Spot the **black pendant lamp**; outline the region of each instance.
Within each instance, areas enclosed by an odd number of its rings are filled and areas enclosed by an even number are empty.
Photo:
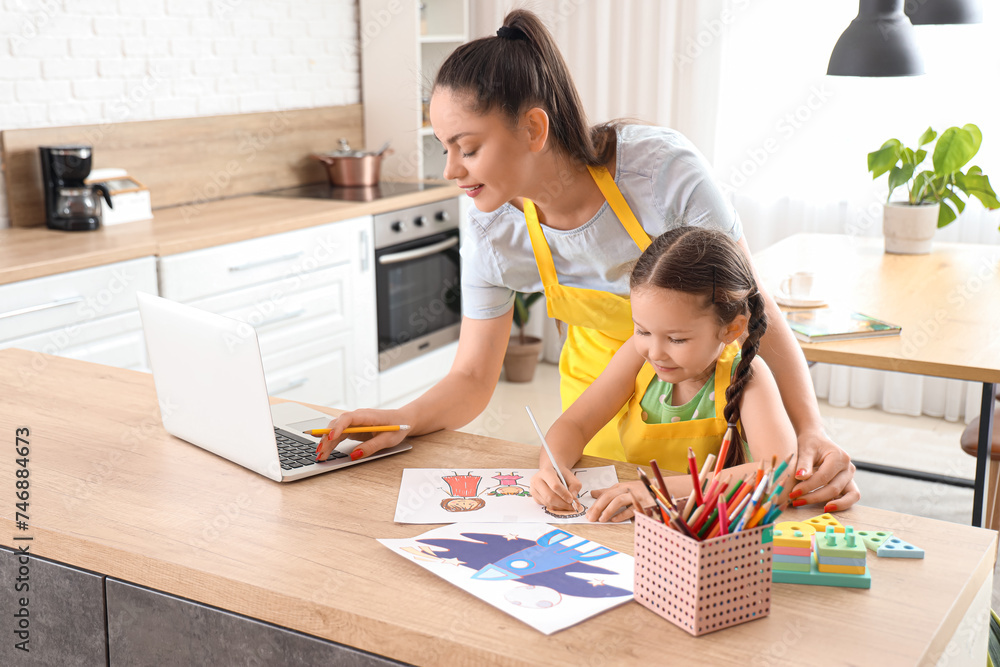
[[[913,25],[973,24],[982,23],[983,8],[981,0],[905,0],[905,12]]]
[[[923,61],[916,42],[913,26],[904,13],[904,0],[860,0],[859,14],[842,34],[832,52],[827,71],[827,75],[871,77],[894,77],[920,75],[924,73]],[[923,0],[928,3],[934,0]]]

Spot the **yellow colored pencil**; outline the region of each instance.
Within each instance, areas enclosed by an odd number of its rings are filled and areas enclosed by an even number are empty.
[[[365,426],[349,427],[344,429],[342,433],[384,432],[398,431],[411,429],[409,425],[378,425],[376,426]],[[317,437],[329,434],[333,429],[324,428],[326,429],[315,429],[303,431],[305,433]]]

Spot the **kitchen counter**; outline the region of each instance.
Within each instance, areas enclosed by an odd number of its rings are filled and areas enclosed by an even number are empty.
[[[110,226],[91,232],[61,232],[43,227],[0,229],[0,284],[4,284],[152,255],[164,256],[409,207],[459,196],[462,190],[449,183],[441,187],[365,203],[255,195],[155,210],[153,220]]]
[[[873,583],[870,590],[777,584],[772,587],[771,616],[696,638],[631,602],[547,637],[387,550],[374,539],[413,537],[432,527],[392,522],[403,468],[536,467],[538,447],[449,431],[414,438],[412,451],[288,484],[275,483],[166,434],[162,428],[152,378],[146,374],[15,349],[0,350],[0,399],[0,430],[8,440],[8,454],[0,459],[6,502],[0,509],[0,545],[16,549],[30,535],[31,554],[76,568],[77,578],[97,578],[96,592],[81,596],[99,608],[92,618],[105,623],[101,605],[107,604],[108,634],[55,623],[60,613],[78,617],[40,561],[31,568],[32,647],[47,650],[85,635],[111,647],[110,664],[280,664],[292,660],[291,653],[234,657],[247,646],[261,646],[254,637],[282,630],[287,641],[322,642],[322,651],[360,650],[419,665],[630,665],[679,664],[800,664],[808,653],[818,665],[857,664],[871,655],[891,664],[934,664],[946,655],[949,664],[982,664],[997,532],[864,507],[837,513],[838,520],[861,529],[888,530],[927,551],[926,560],[867,557]],[[29,427],[30,502],[24,528],[15,525],[15,428]],[[631,525],[573,525],[569,531],[627,553],[634,551]],[[121,596],[122,589],[156,603],[137,609]],[[236,636],[214,631],[227,623],[256,629]],[[802,520],[817,513],[815,506],[789,511],[784,518]],[[635,466],[615,462],[620,479],[635,479]],[[334,664],[332,654],[316,655],[297,664]],[[47,580],[58,593],[50,608],[41,596]],[[818,638],[836,637],[840,649],[824,652]],[[601,459],[584,457],[584,466],[607,464]],[[189,612],[169,617],[176,606]],[[5,595],[14,602],[13,585]]]

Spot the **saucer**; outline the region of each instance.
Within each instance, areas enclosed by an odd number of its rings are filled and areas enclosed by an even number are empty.
[[[777,303],[781,306],[803,308],[812,308],[825,306],[827,303],[825,299],[816,297],[800,299],[792,297],[780,291],[775,291],[774,296]]]

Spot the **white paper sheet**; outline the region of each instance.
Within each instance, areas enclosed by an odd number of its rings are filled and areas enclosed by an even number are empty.
[[[446,525],[410,539],[379,539],[380,543],[431,572],[545,634],[551,634],[632,599],[634,564],[632,557],[571,534],[561,528],[535,523],[497,524],[465,524]]]
[[[398,523],[426,524],[486,522],[588,523],[585,515],[574,513],[564,516],[557,516],[536,503],[529,493],[530,480],[538,469],[429,469],[404,469],[394,519]],[[619,481],[614,465],[590,468],[578,468],[573,470],[583,485],[579,500],[586,511],[594,502],[589,490],[611,487]]]

